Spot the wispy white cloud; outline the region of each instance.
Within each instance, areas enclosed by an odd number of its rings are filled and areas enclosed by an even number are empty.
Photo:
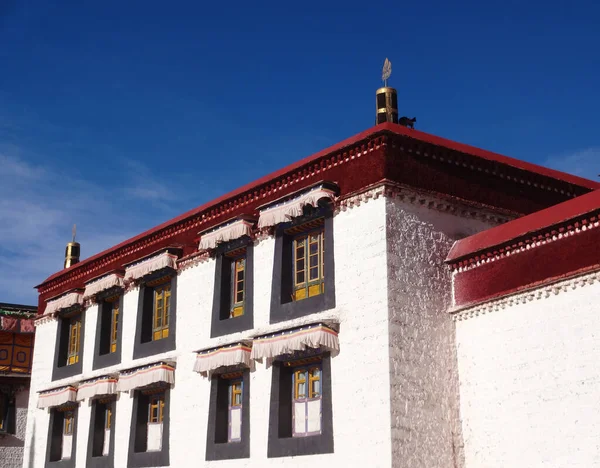
[[[78,227],[78,240],[82,245],[82,258],[88,257],[122,241],[162,221],[168,215],[165,202],[175,200],[176,196],[168,192],[152,194],[143,190],[156,187],[156,181],[147,167],[136,161],[127,161],[122,175],[126,189],[115,191],[113,186],[105,186],[92,182],[81,175],[64,173],[60,168],[49,164],[43,167],[34,164],[15,147],[0,153],[0,177],[3,194],[0,200],[0,301],[37,304],[37,295],[33,287],[62,267],[65,242],[70,240],[71,227],[76,222]],[[158,211],[138,209],[149,202],[162,204],[164,209]],[[171,211],[177,212],[176,208],[170,207]]]
[[[548,158],[544,163],[546,166],[593,180],[597,180],[600,173],[600,146],[596,146]]]

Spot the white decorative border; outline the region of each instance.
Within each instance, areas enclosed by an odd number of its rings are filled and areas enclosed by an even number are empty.
[[[357,207],[364,203],[368,203],[371,200],[375,200],[382,196],[399,200],[414,205],[458,216],[464,218],[476,219],[482,221],[495,225],[499,225],[514,219],[515,216],[497,214],[490,210],[485,210],[478,207],[476,208],[464,203],[458,201],[452,202],[426,193],[422,193],[407,187],[389,183],[383,182],[382,183],[359,193],[353,194],[336,202],[335,214]]]
[[[457,266],[468,259],[461,262],[453,262],[453,271],[458,272],[464,272],[478,267],[485,264],[499,260],[512,255],[518,254],[531,249],[543,246],[550,243],[596,228],[600,227],[600,221],[596,220],[585,224],[578,222],[574,222],[570,225],[562,232],[556,232],[558,228],[552,226],[545,229],[552,231],[544,233],[544,229],[540,230],[540,233],[532,238],[539,240],[526,241],[520,242],[524,245],[514,247],[510,245],[503,247],[498,246],[492,247],[494,253],[485,258],[481,258],[467,265]],[[477,257],[481,255],[485,255],[485,253],[478,255],[473,255],[473,257]],[[501,249],[501,253],[496,251]],[[538,238],[543,237],[543,239]]]
[[[505,297],[498,299],[494,299],[488,302],[458,311],[450,311],[453,315],[453,321],[461,321],[481,315],[498,311],[520,304],[524,304],[536,300],[545,299],[551,296],[577,289],[579,287],[588,286],[600,281],[600,270],[539,287],[535,289]]]

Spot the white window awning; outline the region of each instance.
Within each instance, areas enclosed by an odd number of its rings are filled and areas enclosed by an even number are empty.
[[[83,294],[79,292],[74,291],[60,297],[56,299],[48,301],[43,315],[50,315],[58,312],[61,310],[77,305],[83,305]]]
[[[84,382],[83,382],[78,386],[76,400],[81,401],[87,398],[93,398],[99,396],[115,395],[117,392],[117,379],[113,377],[101,377],[96,379]]]
[[[218,243],[226,242],[237,239],[245,235],[250,236],[251,235],[253,223],[247,220],[237,220],[201,234],[201,239],[199,245],[199,250],[214,249]]]
[[[174,367],[168,364],[162,363],[158,364],[154,364],[121,373],[117,385],[117,391],[120,392],[128,391],[148,386],[154,384],[165,383],[171,385],[174,383]]]
[[[280,223],[288,222],[293,218],[302,215],[304,205],[311,205],[316,207],[319,200],[325,198],[332,200],[336,197],[333,190],[326,188],[322,186],[318,186],[296,197],[269,206],[261,210],[258,225],[259,228],[267,227],[276,225]]]
[[[86,298],[94,296],[99,293],[106,290],[116,287],[120,288],[124,287],[124,280],[123,276],[114,273],[102,277],[91,282],[86,285],[83,297]]]
[[[177,269],[177,256],[164,251],[163,253],[159,254],[127,267],[125,273],[125,281],[129,281],[136,280],[156,271],[167,268]]]
[[[77,389],[73,386],[67,386],[41,392],[39,394],[37,408],[48,408],[60,406],[67,403],[76,401]]]
[[[241,343],[218,348],[198,353],[194,367],[194,371],[210,377],[215,370],[222,367],[242,365],[250,368],[252,363],[251,358],[251,347]]]
[[[286,331],[280,332],[267,336],[255,338],[253,344],[251,355],[252,359],[259,360],[265,358],[272,359],[278,356],[289,354],[299,351],[304,351],[310,348],[317,349],[321,349],[329,351],[334,355],[339,354],[339,346],[338,333],[325,325],[317,324]]]

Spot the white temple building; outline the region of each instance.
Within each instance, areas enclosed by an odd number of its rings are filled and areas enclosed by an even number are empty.
[[[475,468],[600,466],[600,331],[600,228],[600,184],[594,182],[385,122],[54,274],[41,283],[23,467],[348,467]]]

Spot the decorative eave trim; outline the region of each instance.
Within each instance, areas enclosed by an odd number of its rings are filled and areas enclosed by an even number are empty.
[[[413,139],[408,140],[404,135],[392,134],[389,142],[390,148],[397,148],[404,152],[450,165],[458,166],[476,173],[482,173],[522,185],[532,187],[543,190],[562,194],[569,197],[576,197],[593,189],[586,189],[568,182],[556,179],[546,175],[537,174],[520,168],[511,167],[510,165],[484,159],[458,150],[437,145],[431,142],[420,141]],[[550,181],[555,182],[550,185]]]
[[[378,183],[340,199],[336,204],[335,214],[358,207],[362,204],[367,203],[371,200],[375,200],[382,196],[386,198],[395,199],[412,205],[424,207],[433,210],[458,216],[462,218],[480,220],[495,225],[503,224],[513,219],[516,215],[495,212],[490,209],[470,205],[461,200],[454,199],[450,200],[424,192],[420,192],[415,189],[387,180]]]
[[[449,264],[452,270],[459,273],[473,269],[490,262],[497,261],[509,256],[514,255],[558,241],[568,237],[582,233],[600,226],[600,218],[597,211],[588,215],[567,222],[560,225],[556,225],[528,236],[515,239],[507,243],[496,246],[487,251],[479,252],[475,255]]]
[[[184,257],[178,260],[177,265],[177,274],[180,276],[181,272],[205,262],[209,261],[212,257],[209,251],[204,250],[202,251],[198,251]]]
[[[159,230],[150,233],[146,236],[107,254],[94,259],[88,264],[83,262],[75,265],[59,276],[39,285],[38,290],[40,294],[44,294],[81,279],[90,274],[150,246],[183,233],[187,233],[192,230],[196,232],[211,228],[213,221],[246,206],[261,200],[268,202],[267,198],[277,194],[290,187],[302,184],[307,179],[313,177],[333,168],[347,163],[386,146],[390,136],[390,132],[382,129],[381,133],[377,132],[366,137],[341,149],[333,151],[308,162],[285,173],[274,177],[269,181],[234,196],[202,211],[190,214],[187,218],[179,220]]]
[[[461,321],[481,315],[499,311],[519,304],[523,304],[557,295],[561,293],[568,292],[584,286],[592,285],[596,282],[600,282],[600,270],[595,271],[549,284],[526,291],[495,299],[466,308],[460,307],[448,310],[453,316],[453,321]]]

